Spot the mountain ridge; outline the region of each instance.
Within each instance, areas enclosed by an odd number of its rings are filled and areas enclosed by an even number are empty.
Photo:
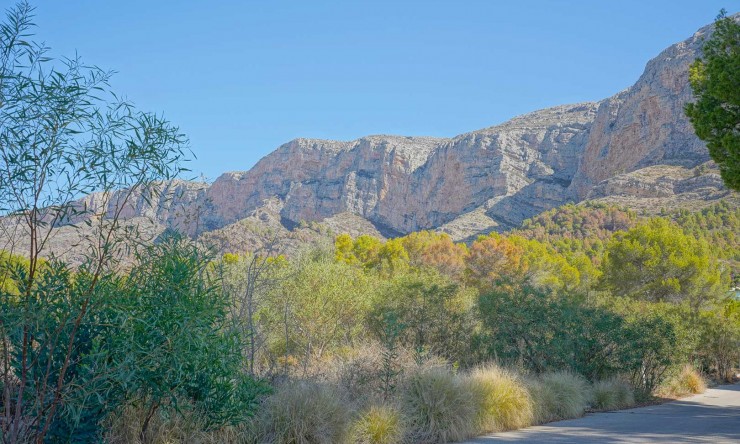
[[[210,184],[180,180],[157,184],[161,197],[152,202],[140,193],[123,213],[125,219],[151,218],[160,230],[177,229],[195,238],[234,227],[242,219],[289,231],[302,223],[331,220],[337,230],[349,231],[363,225],[366,230],[392,237],[423,229],[446,231],[459,241],[484,233],[515,228],[525,219],[569,202],[602,201],[651,210],[660,205],[700,205],[736,195],[725,189],[703,143],[696,137],[682,107],[693,98],[688,81],[688,65],[700,54],[701,42],[713,25],[705,26],[687,39],[670,46],[648,62],[642,74],[633,85],[604,100],[556,106],[519,115],[500,124],[446,138],[387,135],[369,135],[350,141],[298,138],[281,145],[248,170],[225,172]],[[93,194],[78,201],[94,209],[99,199]],[[103,214],[111,210],[97,207],[94,213]]]

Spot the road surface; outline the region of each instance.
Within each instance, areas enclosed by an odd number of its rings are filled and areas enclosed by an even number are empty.
[[[467,441],[466,444],[527,443],[570,444],[607,443],[740,443],[740,384],[714,387],[703,394],[659,405],[612,412],[590,414],[582,418],[557,422],[511,432],[499,433]]]

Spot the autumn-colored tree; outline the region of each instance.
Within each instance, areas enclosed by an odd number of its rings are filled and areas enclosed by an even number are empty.
[[[500,281],[515,281],[524,278],[528,268],[524,258],[524,251],[522,247],[516,245],[506,238],[497,234],[492,234],[488,236],[482,236],[471,245],[467,259],[465,272],[468,283],[480,289],[486,289],[490,288]]]
[[[351,236],[347,234],[341,234],[335,238],[335,258],[337,261],[352,265],[358,265],[368,269],[373,269],[392,274],[405,269],[408,264],[408,255],[401,240],[393,239],[383,242],[379,239],[369,235],[362,235],[353,240]]]
[[[336,261],[351,264],[356,264],[358,260],[354,253],[354,242],[351,236],[347,233],[338,235],[335,239],[335,257]]]
[[[412,233],[400,239],[409,255],[410,265],[417,268],[429,267],[449,276],[458,279],[462,277],[465,267],[465,258],[467,251],[465,244],[456,244],[449,235],[442,233],[437,233],[430,231],[422,231]]]
[[[409,257],[400,239],[390,239],[383,244],[378,253],[377,266],[381,272],[391,275],[405,270],[408,266],[409,261]]]

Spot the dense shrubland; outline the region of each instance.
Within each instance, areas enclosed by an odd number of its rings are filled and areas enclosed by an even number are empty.
[[[720,221],[705,225],[705,217],[724,211],[728,225],[739,216],[722,202],[715,207],[690,216],[695,225],[688,226],[686,212],[655,218],[628,218],[630,229],[597,230],[592,245],[601,244],[603,249],[587,252],[558,244],[563,234],[553,227],[553,237],[541,240],[523,230],[508,235],[490,234],[467,245],[455,243],[445,234],[422,231],[385,242],[368,236],[337,236],[335,246],[309,246],[299,255],[286,258],[274,253],[264,280],[270,284],[254,295],[258,309],[252,322],[262,345],[255,351],[260,376],[272,382],[274,394],[267,397],[250,423],[253,442],[446,442],[488,431],[503,430],[580,415],[587,409],[608,410],[627,407],[656,395],[679,396],[703,390],[703,377],[729,381],[738,362],[738,302],[730,295],[731,270],[722,264],[732,251],[719,255],[706,239],[723,229]],[[563,214],[595,212],[594,220],[604,220],[603,214],[631,214],[602,206],[566,207]],[[254,260],[255,252],[215,260],[214,267],[221,270]],[[240,280],[240,273],[226,272],[230,279]],[[308,398],[318,402],[302,408]],[[278,437],[277,430],[293,434]],[[224,288],[239,287],[224,281]]]
[[[139,251],[135,265],[123,273],[110,271],[97,281],[89,310],[76,335],[63,398],[50,424],[46,440],[90,440],[101,436],[110,441],[357,442],[446,442],[489,431],[504,430],[580,415],[587,409],[607,410],[627,407],[655,395],[676,397],[704,389],[704,378],[730,380],[740,358],[740,302],[730,294],[730,272],[697,227],[712,226],[707,236],[723,228],[717,222],[703,226],[704,216],[717,213],[713,210],[678,217],[695,221],[687,230],[670,218],[641,219],[635,226],[604,239],[604,251],[584,266],[552,245],[521,233],[483,236],[469,245],[455,244],[444,233],[420,232],[386,242],[369,237],[336,236],[336,245],[313,245],[291,258],[270,250],[213,256],[189,239],[172,234]],[[91,273],[84,267],[73,270],[55,261],[41,261],[32,293],[37,338],[60,328],[59,319],[71,314],[78,294],[90,286]],[[4,326],[17,322],[29,264],[26,258],[3,254]],[[21,337],[5,330],[8,376],[4,381],[12,399],[21,361],[13,351]],[[29,374],[42,374],[63,362],[53,349],[36,348]],[[732,224],[736,211],[723,219]],[[36,383],[27,389],[34,398]]]
[[[0,131],[0,204],[3,230],[16,230],[27,249],[0,252],[0,432],[3,442],[107,442],[435,443],[582,415],[586,409],[619,409],[658,395],[678,396],[703,390],[705,379],[730,380],[740,358],[740,301],[728,291],[737,279],[739,210],[725,202],[695,213],[679,212],[648,219],[626,210],[599,205],[570,205],[541,214],[513,233],[484,235],[469,244],[454,243],[446,234],[424,231],[389,240],[339,234],[330,245],[307,245],[299,254],[283,255],[268,232],[260,250],[218,254],[194,240],[170,232],[151,242],[120,223],[129,196],[179,174],[187,141],[165,119],[138,111],[107,92],[109,74],[75,60],[49,67],[44,48],[24,41],[31,26],[31,8],[20,3],[2,28]],[[86,224],[90,248],[81,265],[75,268],[41,254],[54,225],[70,218]],[[68,204],[71,198],[100,190],[109,217]],[[133,252],[134,261],[124,264],[118,259]]]
[[[681,396],[704,389],[704,379],[731,380],[740,358],[740,302],[730,293],[731,271],[722,260],[736,253],[737,243],[729,237],[723,256],[708,246],[708,238],[723,230],[721,221],[705,222],[705,217],[722,211],[728,224],[733,224],[738,212],[723,205],[674,218],[693,221],[686,229],[671,217],[641,219],[631,228],[603,238],[604,251],[596,256],[559,253],[556,246],[523,233],[485,235],[468,245],[454,243],[444,234],[423,231],[385,242],[368,236],[337,235],[335,245],[310,245],[290,258],[270,249],[213,256],[192,240],[172,234],[138,250],[136,263],[125,271],[101,273],[89,298],[91,307],[71,340],[67,320],[95,277],[85,266],[73,270],[58,261],[39,260],[33,288],[27,289],[29,259],[9,254],[2,255],[5,399],[17,399],[23,358],[17,354],[23,331],[8,327],[28,325],[40,346],[29,349],[27,374],[36,381],[22,395],[32,408],[24,412],[29,421],[49,421],[45,440],[173,441],[294,442],[439,442],[581,415],[586,409],[607,410],[626,407],[654,396]],[[58,409],[49,420],[37,401],[39,384],[59,376],[66,351],[43,344],[50,331],[58,334],[55,342],[73,342]],[[23,432],[32,437],[39,429],[27,428]],[[15,411],[4,402],[3,411]]]

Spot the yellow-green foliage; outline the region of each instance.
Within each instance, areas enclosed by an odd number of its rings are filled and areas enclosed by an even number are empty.
[[[253,425],[256,429],[257,441],[261,443],[283,444],[332,443],[342,442],[348,431],[350,410],[341,393],[327,385],[303,381],[289,383],[279,388],[261,407]]]
[[[386,405],[373,405],[361,413],[355,421],[352,426],[350,435],[352,444],[397,444],[403,442],[405,431],[405,422],[400,409],[394,406]]]
[[[591,398],[590,388],[587,382],[582,377],[569,372],[562,371],[543,375],[536,379],[527,381],[527,386],[535,408],[535,422],[544,423],[564,419],[580,417],[584,412]]]
[[[18,278],[17,271],[24,270],[26,275],[29,267],[29,261],[24,257],[12,254],[3,250],[0,250],[0,292],[10,295],[17,296],[19,293],[18,286],[20,283],[15,280]],[[40,266],[46,262],[42,260]]]
[[[531,398],[526,388],[516,375],[495,366],[490,365],[474,369],[466,380],[467,389],[471,394],[476,404],[478,428],[482,432],[509,430],[525,427],[532,424],[534,412]]]
[[[403,405],[409,421],[409,438],[411,442],[428,444],[452,442],[464,439],[474,435],[477,430],[475,418],[476,414],[475,404],[470,393],[466,391],[462,379],[445,369],[433,368],[424,369],[409,377],[403,396]]]
[[[702,393],[706,390],[706,383],[700,373],[696,371],[693,367],[686,365],[676,374],[668,378],[658,389],[658,393],[663,396],[674,397],[678,397]]]
[[[600,381],[593,384],[593,407],[600,410],[611,410],[627,408],[635,405],[635,400],[633,388],[627,382],[616,379],[609,379],[611,380]]]

